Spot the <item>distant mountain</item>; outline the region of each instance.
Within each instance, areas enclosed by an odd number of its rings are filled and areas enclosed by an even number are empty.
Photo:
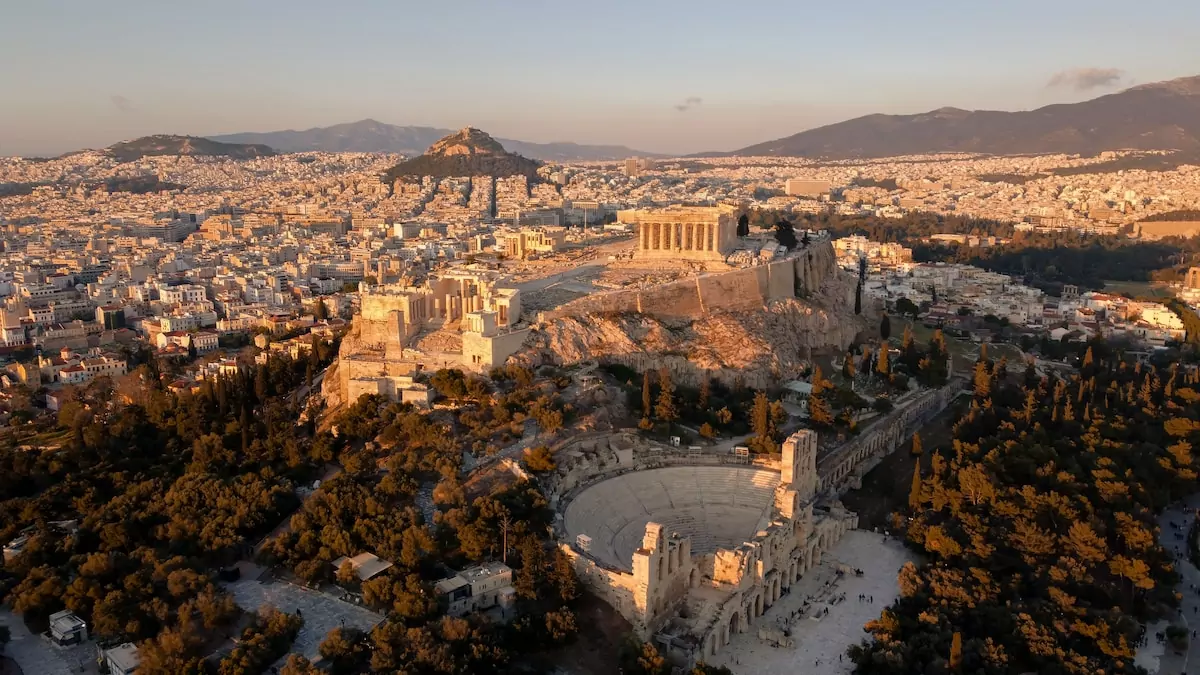
[[[432,176],[438,178],[461,176],[483,176],[504,177],[516,175],[526,175],[532,183],[538,181],[537,170],[541,163],[507,151],[502,145],[483,131],[469,127],[447,136],[433,143],[427,152],[420,156],[397,164],[385,173],[385,178],[390,181],[402,177]]]
[[[267,145],[223,143],[200,137],[165,135],[153,135],[115,144],[105,149],[106,153],[122,162],[132,162],[147,156],[175,155],[224,156],[236,159],[250,159],[255,157],[275,155],[275,151]]]
[[[744,156],[782,156],[839,158],[882,157],[939,152],[961,152],[1003,154],[1063,153],[1093,155],[1103,151],[1121,149],[1190,151],[1200,149],[1200,76],[1137,86],[1121,92],[1078,103],[1052,105],[1026,112],[968,111],[949,107],[914,115],[870,115],[814,129],[728,153],[711,153]]]
[[[216,141],[230,143],[247,143],[264,144],[283,152],[323,151],[328,152],[384,152],[417,155],[422,153],[441,138],[454,133],[453,130],[418,126],[398,126],[367,119],[361,121],[320,128],[257,133],[240,133],[210,137]],[[577,160],[592,161],[622,159],[633,156],[654,157],[658,155],[636,151],[623,146],[601,145],[585,145],[567,142],[549,143],[535,143],[504,139],[498,139],[506,148],[527,157],[547,161],[562,161]]]

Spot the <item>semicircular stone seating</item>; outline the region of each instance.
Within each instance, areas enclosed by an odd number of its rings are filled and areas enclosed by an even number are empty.
[[[780,473],[757,468],[722,466],[676,466],[628,473],[601,481],[583,490],[565,507],[564,526],[572,544],[581,533],[591,538],[590,554],[603,563],[626,571],[631,570],[633,552],[641,546],[647,522],[661,523],[667,532],[690,538],[692,553],[698,555],[740,545],[769,523],[774,501],[775,488],[780,484]]]

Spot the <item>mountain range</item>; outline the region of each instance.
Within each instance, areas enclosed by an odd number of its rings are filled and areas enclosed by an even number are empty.
[[[525,175],[531,183],[539,180],[537,172],[541,162],[506,151],[502,144],[483,131],[468,127],[435,141],[424,154],[404,161],[394,166],[385,173],[385,179],[390,182],[402,177],[419,178],[425,176],[440,178],[464,176],[482,176],[503,177],[517,175]]]
[[[1194,151],[1200,149],[1200,75],[1133,87],[1123,91],[1078,103],[1052,105],[1025,112],[970,111],[947,107],[915,115],[874,114],[809,130],[728,153],[706,153],[710,155],[819,157],[833,159],[894,156],[943,152],[1006,154],[1060,153],[1091,155],[1118,149]]]
[[[356,122],[302,130],[238,133],[211,137],[213,141],[241,144],[262,144],[283,152],[321,151],[326,152],[384,152],[419,155],[440,139],[456,132],[452,130],[419,126],[398,126],[367,119]],[[589,145],[566,142],[536,143],[507,139],[496,139],[509,151],[531,158],[546,161],[565,161],[574,160],[591,161],[624,159],[631,156],[646,157],[660,157],[654,154],[642,152],[618,145]]]

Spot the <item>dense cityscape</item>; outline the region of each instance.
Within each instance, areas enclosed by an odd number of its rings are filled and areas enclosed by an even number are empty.
[[[342,102],[327,79],[329,111],[393,99],[377,73],[385,65],[408,94],[504,127],[448,129],[360,122],[268,132],[239,131],[227,120],[299,119],[284,77],[263,88],[279,98],[277,112],[224,88],[223,135],[169,135],[217,97],[204,69],[164,52],[197,95],[162,92],[159,101],[108,93],[109,112],[81,112],[79,130],[53,126],[60,103],[31,79],[0,87],[25,94],[0,139],[0,300],[0,675],[362,675],[743,675],[1165,675],[1200,671],[1200,490],[1200,81],[1200,76],[1140,80],[1120,68],[1061,69],[1041,89],[1049,105],[1012,112],[944,107],[908,115],[903,104],[780,137],[768,105],[754,123],[722,117],[741,104],[685,93],[645,118],[670,146],[690,132],[695,152],[650,153],[615,144],[506,140],[524,122],[559,128],[579,87],[629,102],[568,121],[643,141],[619,120],[663,81],[621,71],[621,88],[591,77],[637,54],[669,54],[680,46],[599,56],[578,22],[550,12],[538,19],[577,32],[546,72],[571,79],[512,99],[488,87],[519,85],[530,66],[506,60],[535,46],[490,9],[474,8],[495,21],[474,39],[494,46],[469,74],[456,53],[398,61],[361,58],[337,73],[364,98]],[[299,54],[277,34],[255,36],[270,52],[231,67],[221,24],[210,71],[230,80],[286,65],[317,81],[334,55]],[[60,154],[16,152],[129,129],[146,133]],[[876,51],[868,81],[849,77],[860,56],[842,54],[848,86],[888,92]],[[396,34],[384,53],[452,33]],[[156,41],[169,25],[148,13],[133,28]],[[848,92],[815,78],[804,91],[820,98]],[[125,56],[115,43],[97,51],[97,65]],[[294,33],[308,31],[297,17],[269,18]],[[29,51],[35,31],[1,40]],[[416,87],[425,68],[443,78],[436,87]],[[52,26],[61,20],[34,6],[23,11]],[[268,25],[248,6],[240,26]],[[771,88],[755,67],[743,85]]]

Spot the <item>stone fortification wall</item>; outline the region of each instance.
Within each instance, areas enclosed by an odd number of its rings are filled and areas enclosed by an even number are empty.
[[[1176,236],[1188,238],[1200,235],[1200,221],[1152,221],[1139,223],[1135,226],[1141,239],[1154,240]]]
[[[753,267],[703,275],[664,284],[652,288],[620,290],[594,294],[565,304],[555,310],[542,312],[542,321],[587,314],[622,313],[640,313],[666,319],[695,318],[719,311],[741,311],[759,309],[772,300],[800,297],[817,292],[825,281],[837,275],[836,260],[832,245],[822,240],[786,259]]]
[[[389,338],[402,339],[403,335],[391,335],[396,326],[389,326],[390,312],[397,311],[404,315],[407,301],[406,297],[395,295],[378,295],[365,293],[361,296],[361,305],[360,314],[353,320],[355,337],[363,347],[382,349]]]
[[[945,410],[956,397],[964,391],[965,379],[953,378],[947,385],[935,390],[921,392],[883,419],[870,426],[862,435],[838,447],[818,460],[818,473],[821,483],[821,489],[832,495],[840,495],[851,489],[861,488],[862,478],[927,422]]]

